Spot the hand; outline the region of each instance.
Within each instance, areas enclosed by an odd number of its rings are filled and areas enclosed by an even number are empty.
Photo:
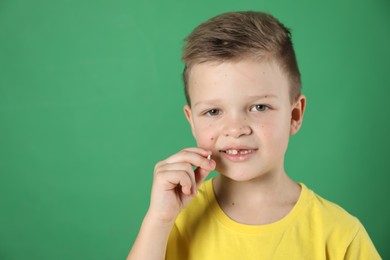
[[[173,223],[182,209],[186,207],[196,193],[199,186],[212,170],[214,170],[216,165],[215,161],[207,158],[212,152],[199,148],[186,148],[166,159],[157,163],[155,167],[150,206],[148,212],[148,216],[165,223]]]

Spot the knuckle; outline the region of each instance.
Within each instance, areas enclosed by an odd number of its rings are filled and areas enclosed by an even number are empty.
[[[178,153],[184,155],[185,155],[189,153],[189,151],[185,148],[183,149]]]
[[[164,171],[159,169],[160,170],[156,170],[154,173],[154,177],[155,179],[159,179],[163,177],[164,173]]]
[[[155,164],[154,168],[154,172],[157,172],[159,169],[160,168],[165,164],[165,160],[161,161],[160,161]]]
[[[158,172],[154,177],[154,183],[158,183],[160,184],[168,182],[172,179],[172,173],[171,175],[169,171],[158,171]]]
[[[194,173],[194,171],[191,165],[188,164],[186,167],[186,170],[191,177]]]

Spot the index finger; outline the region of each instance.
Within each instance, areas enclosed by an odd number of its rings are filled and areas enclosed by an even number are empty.
[[[203,149],[204,148],[195,147],[191,147],[193,148],[186,148],[179,152],[171,156],[165,160],[165,162],[171,164],[171,163],[186,162],[192,165],[192,166],[199,167],[203,168],[207,170],[208,170],[214,167],[213,166],[208,158],[211,154],[211,151]]]

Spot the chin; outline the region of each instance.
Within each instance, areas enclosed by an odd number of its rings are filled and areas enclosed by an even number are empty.
[[[216,160],[217,164],[216,171],[220,173],[221,175],[234,181],[241,182],[264,181],[264,180],[276,177],[280,172],[284,172],[283,164],[283,160],[280,161],[274,158],[264,158],[258,157],[254,158],[240,162],[233,162],[219,158]]]
[[[236,182],[249,182],[257,179],[258,180],[267,175],[267,173],[262,174],[258,172],[254,173],[253,171],[246,169],[240,168],[242,169],[225,169],[217,170],[220,174],[220,175],[229,179]]]

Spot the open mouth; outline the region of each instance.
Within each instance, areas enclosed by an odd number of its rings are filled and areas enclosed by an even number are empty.
[[[221,150],[219,151],[230,155],[242,155],[249,154],[255,151],[254,149],[229,149],[227,150]]]

